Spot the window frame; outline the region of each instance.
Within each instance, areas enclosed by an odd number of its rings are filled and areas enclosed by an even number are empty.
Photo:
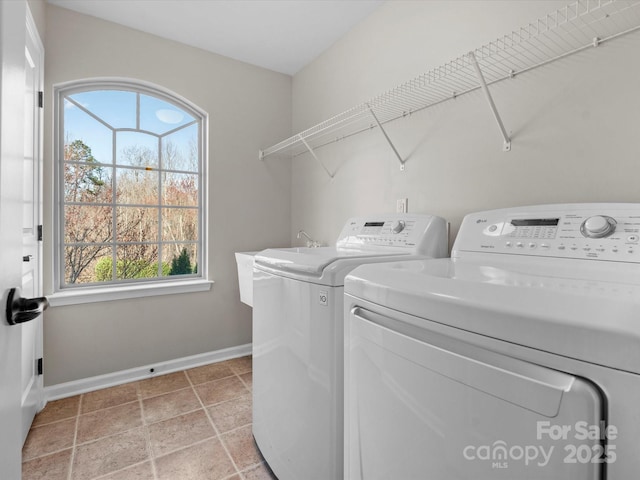
[[[148,82],[126,78],[91,78],[54,85],[54,126],[53,153],[54,173],[53,202],[54,238],[52,242],[53,274],[53,295],[49,296],[52,306],[139,297],[144,296],[210,290],[212,282],[208,280],[208,225],[207,221],[208,191],[208,176],[207,172],[208,154],[208,114],[203,110],[185,98],[163,87]],[[198,271],[196,274],[140,279],[129,279],[87,284],[65,284],[64,250],[65,246],[64,235],[64,161],[65,131],[64,120],[65,114],[64,101],[67,96],[79,93],[100,90],[120,90],[153,97],[173,105],[193,117],[198,128],[198,175],[199,179],[198,202],[198,238],[196,242]],[[117,246],[117,237],[114,232],[113,244]],[[112,161],[115,162],[117,153],[114,149]],[[158,246],[164,242],[161,237],[157,239]],[[115,176],[116,162],[112,164]],[[118,207],[114,197],[113,208]],[[123,127],[122,131],[131,131]],[[147,132],[138,128],[136,131]]]

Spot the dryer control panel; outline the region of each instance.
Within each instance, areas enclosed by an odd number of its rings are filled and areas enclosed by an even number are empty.
[[[585,259],[640,263],[640,204],[604,204],[572,204],[550,205],[494,210],[467,215],[464,219],[453,248],[452,256],[456,256],[459,251]]]

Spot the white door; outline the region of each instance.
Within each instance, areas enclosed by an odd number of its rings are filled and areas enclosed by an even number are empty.
[[[26,2],[22,1],[0,1],[0,308],[0,458],[1,478],[8,480],[18,480],[21,476],[21,369],[22,329],[7,324],[5,308],[9,289],[21,286],[22,262],[22,192],[23,158],[24,100],[20,92],[24,90],[25,34]]]
[[[41,228],[42,223],[41,218],[42,213],[41,202],[42,183],[41,179],[42,165],[41,131],[42,119],[40,102],[43,80],[43,48],[30,12],[27,10],[25,57],[24,127],[23,200],[23,239],[21,296],[27,298],[42,297],[41,259],[42,255]],[[22,330],[22,421],[23,441],[25,440],[35,415],[44,405],[42,371],[42,314],[35,319],[19,326]]]

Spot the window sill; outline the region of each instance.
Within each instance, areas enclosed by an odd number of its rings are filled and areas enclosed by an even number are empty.
[[[48,295],[47,298],[51,307],[119,300],[171,294],[190,293],[208,291],[212,288],[213,281],[198,279],[198,280],[139,285],[117,286],[103,287],[87,289],[79,289],[67,290]]]

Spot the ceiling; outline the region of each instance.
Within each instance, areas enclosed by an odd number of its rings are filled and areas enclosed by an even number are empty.
[[[384,0],[47,0],[48,3],[106,20],[282,73],[293,75],[313,60],[374,10],[382,4]]]

